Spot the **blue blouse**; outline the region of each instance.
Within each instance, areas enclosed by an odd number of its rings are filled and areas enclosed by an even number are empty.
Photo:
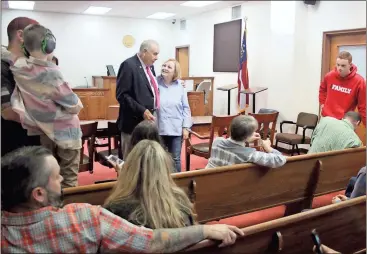
[[[182,128],[189,128],[192,126],[191,113],[188,101],[187,94],[182,85],[180,80],[173,81],[169,86],[165,85],[163,77],[159,76],[157,79],[159,88],[160,100],[160,107],[157,113],[159,133],[160,135],[175,136],[182,136]]]

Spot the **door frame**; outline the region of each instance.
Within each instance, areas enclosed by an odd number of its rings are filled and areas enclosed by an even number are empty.
[[[355,29],[336,30],[334,31],[324,31],[323,34],[322,53],[321,74],[320,82],[321,82],[326,74],[331,70],[329,70],[330,64],[329,66],[330,61],[331,41],[333,37],[343,35],[351,35],[366,34],[366,28],[357,28]],[[319,118],[320,120],[320,104],[319,107]]]
[[[331,44],[331,39],[336,36],[345,35],[349,35],[366,34],[366,28],[359,28],[355,29],[350,29],[331,31],[327,31],[323,32],[323,38],[322,55],[321,76],[320,82],[324,77],[329,71],[330,56]]]
[[[178,60],[178,53],[179,49],[184,48],[188,48],[188,72],[190,75],[190,45],[183,45],[179,46],[176,46],[175,49],[175,59]],[[188,76],[190,76],[189,74]]]

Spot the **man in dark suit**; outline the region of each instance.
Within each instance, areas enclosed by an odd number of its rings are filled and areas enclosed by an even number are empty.
[[[122,148],[123,154],[126,154],[126,150],[130,141],[130,136],[135,126],[145,119],[153,121],[155,120],[155,113],[159,106],[159,99],[158,84],[156,80],[153,65],[158,58],[159,50],[159,46],[157,42],[152,40],[146,40],[141,44],[139,52],[132,57],[125,60],[120,66],[117,77],[116,92],[116,97],[120,105],[119,116],[117,122],[120,132],[121,130]]]

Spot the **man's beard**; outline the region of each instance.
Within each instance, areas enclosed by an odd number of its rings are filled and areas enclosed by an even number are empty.
[[[61,208],[63,205],[63,192],[62,188],[60,193],[57,193],[46,188],[47,192],[47,197],[48,201],[47,206],[52,206],[57,208]]]

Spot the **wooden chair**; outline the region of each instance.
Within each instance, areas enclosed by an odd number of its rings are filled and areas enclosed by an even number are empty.
[[[314,130],[316,126],[318,121],[318,115],[302,112],[300,113],[299,113],[297,118],[297,122],[289,121],[282,121],[280,124],[280,131],[281,133],[276,134],[276,141],[275,148],[277,148],[278,142],[284,143],[292,146],[291,154],[293,157],[294,151],[295,146],[299,155],[300,153],[298,146],[298,145],[303,144],[310,144],[311,140],[311,138],[305,135],[305,133],[307,129]],[[283,124],[292,124],[296,125],[296,129],[295,134],[289,133],[283,133]],[[302,135],[298,134],[298,129],[300,126],[303,130]]]
[[[117,123],[113,122],[108,122],[107,137],[108,141],[106,145],[109,149],[98,152],[95,149],[95,155],[96,161],[97,161],[101,164],[110,168],[112,168],[112,166],[107,162],[106,157],[112,154],[117,156],[122,159],[121,140],[121,133],[118,128]],[[114,148],[112,150],[112,138],[113,140],[113,146]]]
[[[82,146],[80,155],[80,159],[79,172],[89,171],[92,175],[93,171],[93,161],[95,146],[95,137],[97,130],[98,122],[93,122],[95,123],[91,123],[83,124],[81,125],[82,135]],[[88,151],[88,155],[84,155],[84,147],[85,141],[87,141]]]
[[[276,130],[276,125],[279,113],[278,111],[271,113],[259,113],[257,114],[249,113],[249,115],[254,117],[257,121],[258,123],[258,127],[257,131],[261,136],[262,139],[265,140],[270,137],[271,145],[273,145],[274,138]],[[256,140],[255,145],[255,146],[259,146],[257,141]]]
[[[186,170],[189,171],[190,169],[190,155],[193,154],[208,159],[210,158],[211,148],[216,132],[218,136],[223,136],[225,131],[230,129],[229,128],[232,121],[237,115],[233,115],[231,116],[213,116],[212,121],[210,135],[208,136],[202,136],[197,133],[193,131],[189,130],[189,138],[185,140],[186,164]],[[209,142],[205,142],[196,144],[191,144],[191,135],[193,135],[200,139],[209,139]],[[229,131],[228,132],[226,136],[229,137]]]

